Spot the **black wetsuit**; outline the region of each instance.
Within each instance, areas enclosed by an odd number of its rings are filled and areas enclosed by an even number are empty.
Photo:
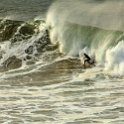
[[[89,64],[94,64],[94,61],[85,53],[84,54],[85,58],[84,61],[84,65],[87,61]]]

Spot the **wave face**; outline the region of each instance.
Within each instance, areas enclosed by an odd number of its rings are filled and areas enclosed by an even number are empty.
[[[88,47],[91,51],[91,53],[97,54],[97,60],[103,61],[104,55],[105,55],[105,51],[109,48],[115,45],[122,39],[123,39],[123,32],[119,31],[116,31],[106,30],[94,27],[88,26],[84,26],[76,24],[66,23],[61,28],[61,29],[57,27],[57,30],[56,27],[52,29],[51,34],[51,39],[53,43],[59,42],[60,46],[60,51],[63,53],[71,55],[78,55],[80,51],[86,47]]]

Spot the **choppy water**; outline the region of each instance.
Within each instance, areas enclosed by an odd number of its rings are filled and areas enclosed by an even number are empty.
[[[54,66],[52,65],[51,69],[45,70],[39,69],[38,72],[35,72],[29,75],[23,76],[19,76],[12,79],[8,79],[0,82],[0,108],[1,112],[0,117],[0,123],[16,124],[20,124],[24,123],[29,124],[52,124],[50,123],[57,124],[115,124],[123,124],[124,120],[124,82],[124,78],[117,78],[106,75],[99,69],[92,75],[90,72],[94,70],[90,70],[86,71],[78,67],[65,68],[65,65],[62,66],[53,70],[53,69],[57,64],[57,62]],[[80,76],[77,75],[80,73]]]
[[[65,1],[60,2],[62,6],[52,6],[47,15],[46,14],[47,11],[52,2],[48,0],[30,0],[24,1],[10,0],[2,0],[0,4],[0,63],[0,123],[3,124],[123,124],[124,122],[124,55],[124,42],[123,31],[109,30],[103,28],[90,26],[72,22],[75,21],[66,20],[65,17],[70,17],[70,9],[66,10]],[[86,52],[87,54],[95,56],[96,62],[95,67],[90,68],[86,68],[81,64],[82,56],[82,52]],[[74,5],[79,5],[84,2],[84,5],[93,6],[101,4],[101,5],[106,1],[94,1],[94,2],[83,0],[85,1],[78,0],[73,4],[72,0],[67,1],[68,8]],[[61,13],[57,10],[64,8],[67,13]],[[72,18],[74,18],[79,11],[77,10]],[[78,18],[79,22],[82,18]],[[124,1],[118,0],[122,3]],[[47,16],[46,20],[43,19]]]

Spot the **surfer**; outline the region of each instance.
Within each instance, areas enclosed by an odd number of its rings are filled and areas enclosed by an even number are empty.
[[[90,57],[85,53],[83,53],[83,64],[85,68],[94,66],[95,64],[94,58],[93,60],[91,57]]]

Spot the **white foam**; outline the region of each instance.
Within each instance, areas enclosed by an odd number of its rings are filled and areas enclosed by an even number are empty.
[[[110,71],[114,74],[119,75],[117,74],[122,75],[124,75],[124,41],[120,41],[115,47],[111,48],[106,51],[106,60],[105,69],[106,71]]]

